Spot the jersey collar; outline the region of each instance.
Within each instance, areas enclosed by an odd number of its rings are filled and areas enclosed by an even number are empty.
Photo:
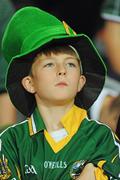
[[[80,108],[74,105],[73,106],[68,112],[61,120],[61,122],[64,128],[67,130],[68,134],[73,133],[78,129],[83,119],[87,117],[87,113],[86,110]],[[44,122],[38,110],[38,108],[36,108],[34,112],[28,120],[28,123],[30,135],[34,135],[34,134],[38,133],[38,132],[46,129]],[[74,124],[73,122],[74,120]]]
[[[28,123],[30,135],[33,135],[40,131],[44,130],[45,129],[46,129],[44,122],[38,110],[38,108],[35,108],[35,110],[31,116],[32,117],[28,118]]]

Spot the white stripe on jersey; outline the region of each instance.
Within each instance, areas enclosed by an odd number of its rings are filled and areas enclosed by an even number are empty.
[[[37,132],[34,119],[33,114],[31,116],[33,129],[34,134]]]

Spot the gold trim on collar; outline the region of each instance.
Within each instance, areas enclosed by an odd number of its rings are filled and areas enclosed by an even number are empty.
[[[74,136],[78,129],[80,125],[84,118],[85,119],[87,116],[87,114],[85,110],[77,107],[77,106],[74,105],[69,112],[65,115],[61,121],[61,122],[66,130],[67,130],[68,134],[67,136],[58,142],[55,142],[54,140],[46,130],[44,130],[44,134],[46,139],[55,153],[56,153],[62,149],[71,139]]]
[[[28,119],[28,124],[30,135],[30,136],[34,135],[33,126],[32,125],[32,121],[31,117],[29,118]]]

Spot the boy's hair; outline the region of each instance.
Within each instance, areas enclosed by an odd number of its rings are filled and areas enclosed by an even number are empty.
[[[80,67],[80,73],[83,74],[82,64],[80,58],[80,57],[77,52],[77,51],[73,46],[69,45],[62,45],[58,46],[50,46],[46,48],[42,49],[42,51],[37,54],[33,60],[32,64],[39,58],[43,55],[49,56],[49,55],[53,54],[58,55],[56,54],[62,53],[69,54],[75,57],[76,57],[77,60]],[[32,65],[29,73],[29,75],[32,75]]]

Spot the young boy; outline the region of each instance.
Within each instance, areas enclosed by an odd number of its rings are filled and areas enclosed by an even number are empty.
[[[22,112],[28,119],[14,126],[10,127],[1,134],[0,141],[0,179],[13,179],[50,180],[85,179],[93,180],[120,179],[120,173],[119,144],[110,129],[104,125],[88,119],[86,111],[94,102],[100,93],[104,84],[106,70],[101,58],[89,38],[83,34],[76,34],[64,21],[63,23],[50,14],[35,7],[25,7],[15,13],[8,25],[3,38],[3,49],[4,55],[9,64],[6,83],[7,89],[10,96],[11,100],[18,110]]]

